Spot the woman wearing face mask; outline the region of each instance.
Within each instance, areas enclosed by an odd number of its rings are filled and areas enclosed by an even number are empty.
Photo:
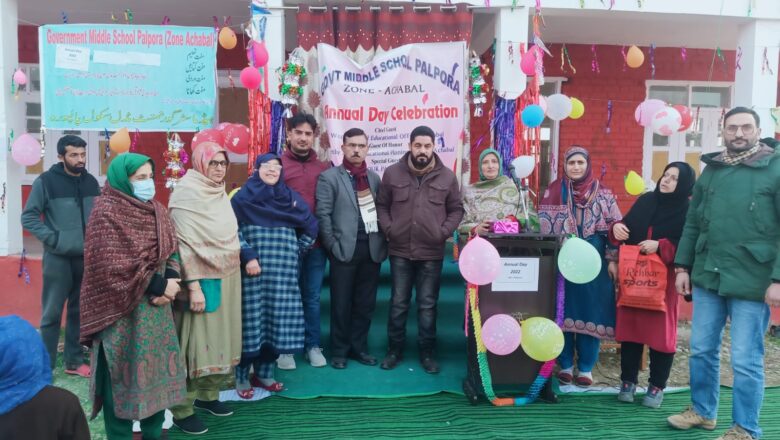
[[[675,288],[675,276],[673,264],[677,245],[681,236],[689,203],[696,176],[693,169],[686,162],[675,162],[668,164],[654,191],[640,196],[622,221],[612,226],[612,238],[615,242],[640,246],[640,252],[647,254],[657,253],[667,268],[667,285],[665,298],[666,312],[655,311],[629,307],[617,307],[616,339],[621,342],[621,388],[617,400],[630,403],[634,401],[639,369],[644,345],[648,345],[650,349],[650,374],[648,390],[642,402],[644,406],[659,408],[663,400],[663,391],[670,373],[676,348],[678,294]]]
[[[298,258],[300,253],[310,248],[317,236],[318,228],[317,222],[305,201],[284,183],[280,158],[273,154],[264,154],[256,159],[254,173],[233,197],[231,201],[239,226],[239,237],[241,244],[241,261],[245,272],[242,276],[242,352],[240,364],[236,368],[236,389],[240,397],[248,399],[253,396],[253,385],[274,392],[283,390],[283,384],[274,380],[273,373],[276,359],[279,354],[302,353],[304,346],[304,316],[298,280]],[[249,369],[254,368],[255,377],[249,378]]]
[[[131,439],[133,420],[140,420],[144,440],[161,438],[165,409],[183,400],[185,389],[185,371],[183,367],[170,304],[180,289],[176,234],[165,206],[154,200],[154,168],[150,157],[133,153],[123,153],[113,159],[107,173],[107,184],[95,203],[86,229],[84,259],[84,275],[81,293],[81,341],[92,346],[92,385],[93,417],[103,408],[105,426],[108,439]]]
[[[201,434],[208,430],[204,423],[194,414],[193,406],[208,411],[217,416],[229,416],[233,411],[218,399],[220,387],[233,367],[238,364],[241,352],[241,281],[239,257],[238,225],[225,190],[224,180],[229,162],[226,151],[216,143],[204,142],[194,148],[191,156],[193,167],[177,184],[170,198],[169,211],[177,232],[184,288],[175,303],[174,312],[181,348],[187,368],[187,398],[182,403],[171,408],[174,424],[188,434]]]
[[[480,170],[480,180],[464,188],[463,195],[464,216],[458,230],[460,234],[476,233],[480,235],[484,235],[490,232],[492,223],[502,219],[513,219],[520,222],[522,230],[528,232],[538,232],[539,228],[537,214],[533,212],[529,201],[525,204],[529,210],[530,228],[525,223],[525,217],[520,198],[520,194],[512,179],[504,175],[499,152],[489,147],[481,153],[479,158]]]
[[[542,233],[553,234],[574,234],[592,245],[599,253],[602,260],[602,269],[595,279],[585,284],[577,284],[565,281],[564,335],[565,339],[564,349],[558,359],[561,369],[557,377],[562,384],[570,384],[574,380],[576,385],[586,387],[592,385],[592,370],[598,359],[600,338],[614,338],[615,308],[613,274],[607,272],[606,255],[615,258],[616,249],[607,247],[610,226],[622,218],[615,196],[593,176],[590,155],[584,147],[572,146],[564,156],[564,176],[551,184],[545,193],[539,208],[539,215]],[[577,354],[578,373],[575,379],[573,371],[575,350]]]

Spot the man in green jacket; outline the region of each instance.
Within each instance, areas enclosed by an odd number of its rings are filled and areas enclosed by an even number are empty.
[[[42,266],[43,283],[40,333],[50,357],[51,367],[55,368],[62,315],[65,301],[67,305],[64,357],[65,372],[86,377],[90,375],[89,365],[84,364],[79,337],[80,324],[79,311],[79,298],[83,271],[84,233],[92,207],[93,198],[99,195],[100,188],[96,179],[86,171],[86,142],[78,136],[66,135],[59,140],[57,146],[59,162],[43,173],[35,181],[21,217],[22,225],[43,243],[44,251]]]
[[[681,295],[689,294],[693,283],[693,314],[690,343],[691,355],[689,362],[692,406],[681,413],[668,418],[668,424],[678,429],[700,428],[715,430],[719,395],[720,344],[726,320],[730,320],[732,369],[734,374],[732,426],[720,439],[747,440],[761,436],[758,420],[764,392],[764,339],[770,315],[769,306],[780,307],[780,261],[777,257],[780,243],[780,155],[774,142],[760,142],[759,116],[754,110],[737,106],[725,114],[723,133],[726,151],[702,155],[701,159],[707,166],[696,183],[675,260],[676,288]]]

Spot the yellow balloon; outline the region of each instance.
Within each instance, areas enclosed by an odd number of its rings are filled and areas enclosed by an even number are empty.
[[[629,67],[634,68],[638,68],[643,64],[645,57],[642,51],[638,46],[632,45],[629,49],[626,56],[626,62]]]
[[[126,128],[122,128],[115,132],[109,139],[109,148],[113,153],[120,154],[129,151],[131,145],[131,141],[128,129]]]
[[[579,99],[571,97],[570,100],[572,104],[572,109],[569,118],[574,119],[578,119],[583,116],[585,109],[584,104]]]
[[[241,188],[242,187],[238,187],[234,189],[227,195],[229,195],[229,199],[231,199]]]
[[[229,50],[235,48],[237,44],[237,36],[233,30],[226,26],[221,29],[218,36],[218,40],[220,45],[225,49]]]
[[[624,182],[626,191],[631,195],[639,195],[643,192],[645,188],[645,184],[641,176],[632,170],[627,175]]]
[[[531,358],[537,361],[544,362],[554,359],[559,356],[563,349],[564,343],[564,338],[563,333],[559,326],[551,320],[543,317],[533,317],[522,321],[522,338],[521,345],[525,353]]]

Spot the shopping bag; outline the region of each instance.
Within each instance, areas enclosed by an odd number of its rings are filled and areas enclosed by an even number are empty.
[[[621,245],[619,251],[619,258],[618,275],[619,287],[618,306],[644,309],[665,312],[667,310],[665,301],[667,282],[667,267],[656,253],[650,254],[642,254],[638,245]]]

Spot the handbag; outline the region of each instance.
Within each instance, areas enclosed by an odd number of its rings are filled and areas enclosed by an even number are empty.
[[[657,253],[649,254],[642,254],[638,245],[621,245],[619,249],[619,258],[618,275],[619,287],[618,306],[665,312],[667,308],[665,301],[667,282],[667,268]]]
[[[204,313],[210,313],[214,312],[221,306],[221,279],[201,279],[199,282],[205,298],[205,306]]]

